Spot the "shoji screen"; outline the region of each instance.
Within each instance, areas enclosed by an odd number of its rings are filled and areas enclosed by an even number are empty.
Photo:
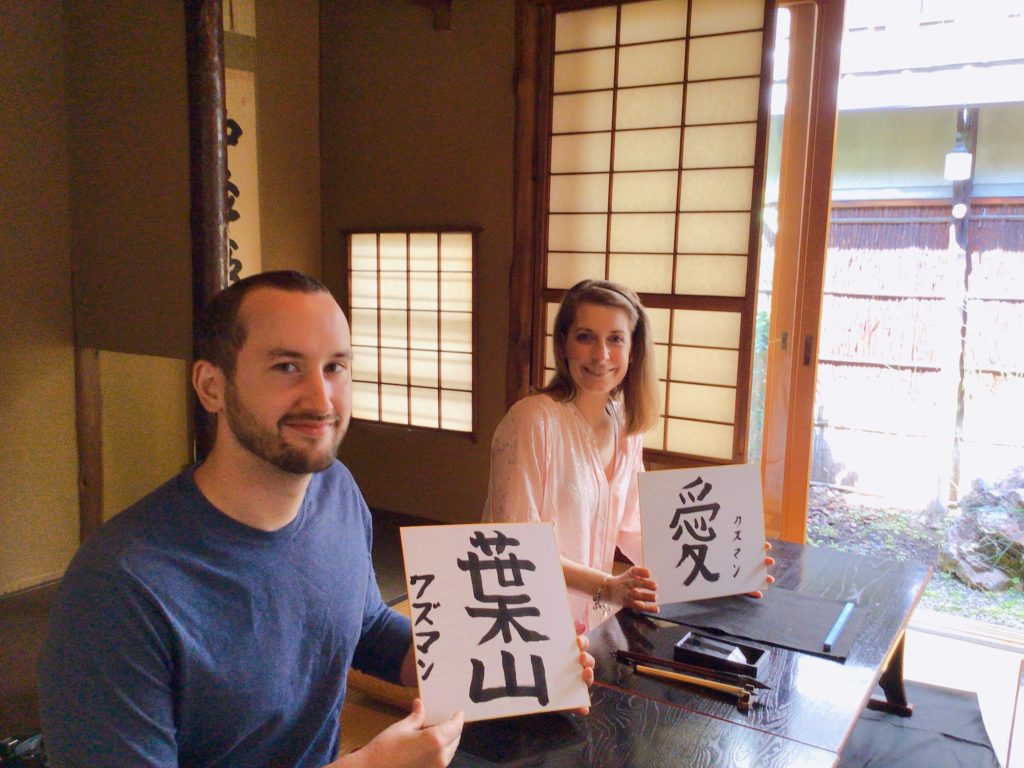
[[[726,462],[744,459],[762,172],[770,80],[764,52],[774,10],[761,0],[650,0],[578,9],[554,10],[543,55],[547,113],[541,112],[546,132],[540,146],[547,187],[537,195],[542,207],[540,319],[544,331],[544,378],[552,372],[550,328],[560,295],[580,279],[601,277],[626,284],[640,294],[653,319],[663,408],[661,422],[644,437],[649,452]]]

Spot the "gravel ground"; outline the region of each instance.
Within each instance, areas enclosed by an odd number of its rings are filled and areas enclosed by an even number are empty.
[[[845,493],[828,487],[812,486],[808,512],[808,542],[815,545],[874,556],[887,556],[933,564],[937,562],[944,534],[944,519],[941,512],[879,507],[877,500]],[[949,574],[935,570],[923,596],[921,605],[929,609],[984,621],[1024,631],[1024,592],[1016,588],[1000,593],[979,591],[970,588]]]

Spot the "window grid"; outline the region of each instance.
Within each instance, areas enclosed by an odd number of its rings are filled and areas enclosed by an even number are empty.
[[[583,277],[604,277],[635,287],[647,307],[668,310],[667,336],[657,343],[658,376],[662,390],[662,422],[644,438],[647,449],[667,456],[683,454],[721,461],[735,460],[744,450],[747,386],[740,387],[749,364],[750,346],[739,332],[728,346],[682,343],[676,337],[676,312],[692,308],[726,313],[738,318],[737,328],[752,333],[751,269],[757,269],[751,245],[757,242],[758,221],[750,212],[760,207],[759,166],[763,151],[765,112],[762,27],[743,26],[692,35],[695,2],[686,2],[685,33],[623,42],[623,3],[609,5],[615,9],[614,44],[558,48],[557,12],[550,56],[547,188],[543,200],[541,311],[541,380],[547,380],[552,373],[551,319],[564,290]],[[672,42],[682,43],[682,77],[656,77],[620,86],[622,51]],[[619,94],[638,94],[678,87],[678,121],[655,119],[635,125],[620,125]],[[616,162],[618,138],[649,139],[667,130],[678,132],[674,161],[626,167]],[[562,57],[591,55],[599,51],[611,51],[611,82],[595,86],[594,76],[582,87],[557,87],[556,62]],[[712,120],[709,109],[688,113],[691,93],[710,83],[754,91],[754,103],[740,108],[746,112]],[[720,71],[690,79],[692,55],[697,47],[709,52],[706,41],[724,41],[724,45],[741,45],[740,37],[755,38],[758,47],[736,71],[728,71],[733,64],[712,63]],[[716,350],[734,353],[736,364],[731,384],[703,380],[676,372],[674,363],[682,364],[687,350]],[[674,173],[674,205],[629,206],[616,198],[616,187],[661,178]],[[557,98],[611,92],[607,111],[599,101],[600,116],[569,119],[595,120],[594,124],[559,125]],[[683,402],[673,405],[673,390],[680,394],[685,386],[732,393],[733,413],[725,420],[726,400],[719,399],[712,416],[676,415],[690,408]],[[607,137],[607,166],[566,165],[555,142],[585,136],[601,143]],[[724,155],[687,156],[687,138],[707,143],[711,130],[725,126],[740,128],[750,147],[734,149],[736,142],[724,141],[731,149]],[[680,449],[683,422],[724,428],[725,437],[704,450]],[[642,260],[651,263],[664,259],[670,270],[667,289],[634,285],[638,277],[629,266]],[[704,294],[689,290],[688,278],[711,265],[721,266],[723,277],[703,284]],[[720,180],[709,203],[685,187],[684,181],[708,180],[716,171]],[[606,185],[603,206],[565,197],[590,185]],[[604,216],[603,243],[593,237],[580,249],[582,242],[588,216]],[[646,226],[672,216],[670,247]],[[716,224],[733,229],[716,239],[706,234]],[[698,58],[700,75],[714,71]],[[639,243],[633,254],[622,247]],[[616,241],[615,225],[624,228]],[[626,232],[626,222],[637,223]],[[575,76],[569,70],[562,80]],[[575,144],[580,156],[586,150]]]
[[[457,229],[357,231],[343,233],[348,261],[348,304],[353,346],[353,419],[470,434],[475,431],[475,375],[473,306],[477,229]]]

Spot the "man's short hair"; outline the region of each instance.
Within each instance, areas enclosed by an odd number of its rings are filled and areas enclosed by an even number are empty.
[[[196,340],[196,358],[210,361],[229,376],[233,374],[238,354],[246,338],[246,329],[239,319],[239,309],[246,295],[252,291],[261,288],[273,288],[289,292],[308,293],[330,292],[320,281],[295,271],[282,270],[259,273],[235,282],[212,297],[198,321]]]

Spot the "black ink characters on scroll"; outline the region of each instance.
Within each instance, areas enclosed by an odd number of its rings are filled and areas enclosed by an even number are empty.
[[[509,594],[504,590],[525,586],[524,573],[535,571],[535,563],[518,557],[512,549],[521,543],[497,530],[490,539],[481,531],[476,531],[470,540],[471,546],[487,557],[483,558],[475,551],[467,551],[465,560],[457,560],[458,569],[470,573],[474,598],[481,605],[465,607],[467,614],[474,618],[489,619],[492,623],[479,641],[478,646],[499,638],[506,645],[544,641],[549,637],[525,625],[524,620],[541,616],[536,606],[527,605],[531,599],[529,593]],[[529,654],[533,685],[524,685],[519,683],[515,653],[504,648],[500,652],[504,685],[484,688],[486,671],[483,661],[471,657],[472,673],[469,695],[471,701],[478,703],[504,697],[535,697],[543,707],[549,702],[543,658],[539,655]],[[485,588],[485,577],[490,586]]]
[[[674,529],[673,540],[679,541],[685,531],[686,537],[681,544],[681,556],[675,567],[679,568],[688,560],[692,561],[691,571],[683,582],[685,586],[689,586],[699,577],[708,582],[717,582],[721,574],[710,570],[706,563],[710,542],[714,541],[717,535],[711,524],[717,516],[721,506],[717,502],[707,500],[713,486],[698,477],[684,487],[679,496],[681,506],[676,509],[669,526]]]

